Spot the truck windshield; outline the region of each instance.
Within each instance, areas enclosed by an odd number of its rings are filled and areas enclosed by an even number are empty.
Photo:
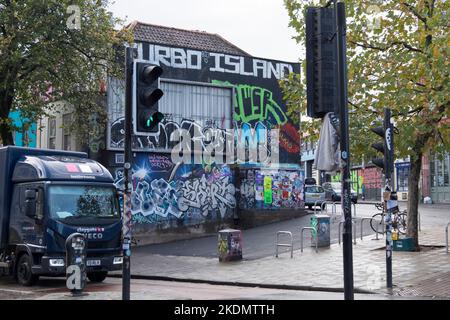
[[[88,186],[54,186],[49,186],[49,195],[48,200],[50,215],[52,218],[61,219],[89,217],[96,218],[119,218],[120,214],[118,202],[114,189],[110,187]]]

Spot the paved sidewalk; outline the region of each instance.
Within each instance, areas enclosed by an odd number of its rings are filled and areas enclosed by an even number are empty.
[[[343,290],[343,270],[342,247],[336,243],[327,248],[320,249],[317,254],[312,247],[305,248],[302,254],[299,249],[295,251],[293,260],[288,252],[282,253],[277,259],[273,256],[254,260],[245,260],[245,251],[243,261],[227,263],[219,263],[217,258],[153,255],[142,253],[133,256],[131,271],[133,276],[167,277],[171,278],[233,283],[250,284],[270,286],[294,286],[307,289]],[[426,248],[421,252],[393,252],[393,269],[394,295],[411,296],[431,296],[450,298],[450,255],[445,252],[445,236],[444,227],[428,226],[424,224],[420,233],[420,244]],[[359,238],[353,249],[354,284],[356,292],[367,292],[388,293],[386,287],[384,237],[377,241],[373,235],[364,237],[363,241]]]

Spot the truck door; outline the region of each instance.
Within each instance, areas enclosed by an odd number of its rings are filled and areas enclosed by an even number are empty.
[[[11,243],[16,244],[22,243],[38,245],[43,245],[43,233],[44,229],[43,222],[43,189],[35,184],[24,184],[15,186],[14,190],[13,203],[11,207],[11,230],[10,235]],[[36,192],[36,218],[33,218],[26,215],[26,211],[25,209],[27,200],[26,195],[29,190]]]

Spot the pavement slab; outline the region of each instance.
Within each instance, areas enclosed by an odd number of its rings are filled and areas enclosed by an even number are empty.
[[[157,254],[146,254],[141,251],[133,256],[131,270],[133,276],[144,277],[166,277],[176,279],[243,284],[251,284],[269,286],[288,286],[309,289],[343,290],[343,267],[342,246],[338,244],[333,244],[328,248],[320,248],[318,253],[311,247],[306,247],[303,252],[294,249],[294,256],[291,260],[289,251],[282,252],[277,259],[273,256],[248,260],[244,259],[240,261],[224,263],[215,258],[165,255]],[[450,255],[445,252],[445,236],[429,226],[424,225],[420,234],[421,244],[430,247],[420,252],[393,252],[393,274],[394,292],[388,291],[386,287],[384,237],[374,241],[375,236],[367,236],[357,240],[357,244],[353,246],[353,261],[354,287],[357,292],[372,292],[381,294],[392,293],[398,296],[421,296],[450,298]]]

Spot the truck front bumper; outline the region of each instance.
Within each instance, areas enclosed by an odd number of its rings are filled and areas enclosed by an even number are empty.
[[[65,257],[57,256],[42,256],[40,265],[34,265],[32,268],[32,273],[36,275],[63,276],[65,276],[66,272],[66,261]],[[120,260],[121,255],[117,254],[117,255],[101,257],[88,257],[86,260],[86,272],[104,272],[120,270],[122,269],[122,263],[114,260]],[[64,265],[56,265],[50,261],[60,260],[64,261]],[[89,261],[95,261],[95,265],[89,265]]]

